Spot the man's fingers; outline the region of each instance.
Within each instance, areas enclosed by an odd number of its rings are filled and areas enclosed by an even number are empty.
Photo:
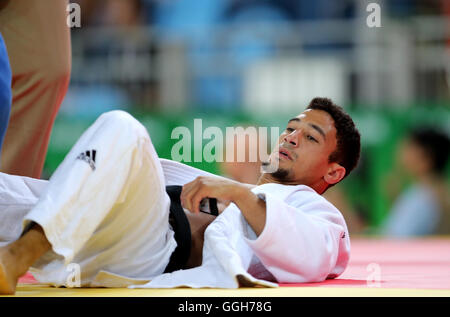
[[[186,185],[186,189],[185,191],[183,186],[182,195],[180,198],[182,201],[182,206],[184,207],[193,213],[198,212],[199,209],[195,202],[196,198],[195,198],[197,194],[201,188],[201,183],[200,183],[197,178],[196,180]]]
[[[200,208],[199,208],[201,200],[205,197],[207,196],[208,189],[201,181],[197,182],[194,188],[189,192],[189,196],[187,198],[191,207],[191,211],[195,213],[196,213],[200,212]]]
[[[200,188],[199,190],[195,192],[191,199],[193,211],[195,213],[199,213],[200,211],[200,203],[203,198],[204,198],[203,192]]]
[[[183,207],[190,210],[188,207],[188,204],[190,200],[190,196],[192,193],[192,191],[195,187],[195,180],[186,184],[182,187],[182,191],[180,196],[180,200]]]
[[[204,177],[197,177],[194,181],[188,183],[183,186],[181,196],[180,194],[180,199],[183,207],[194,213],[200,212],[200,204],[202,199],[208,197],[208,194],[211,194],[210,189],[211,189]]]

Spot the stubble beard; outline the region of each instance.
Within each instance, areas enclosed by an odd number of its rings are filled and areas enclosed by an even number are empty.
[[[281,182],[287,182],[289,179],[289,170],[281,168],[278,169],[278,170],[270,174],[273,178]]]
[[[288,182],[289,180],[289,170],[278,166],[277,170],[273,172],[268,173],[271,177],[278,181],[282,183],[284,182]],[[271,164],[268,162],[263,162],[262,164],[263,166],[268,166]]]

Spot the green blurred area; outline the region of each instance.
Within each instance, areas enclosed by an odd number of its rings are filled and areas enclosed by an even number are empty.
[[[383,220],[389,209],[391,203],[386,192],[386,177],[393,168],[395,153],[398,143],[410,128],[425,125],[448,129],[450,122],[450,111],[448,106],[424,105],[416,105],[405,108],[391,107],[387,105],[376,109],[369,109],[357,106],[348,111],[354,119],[361,133],[362,139],[362,157],[359,165],[353,173],[339,185],[348,200],[365,220],[369,226],[376,228]],[[201,118],[203,131],[208,127],[220,127],[225,137],[225,128],[240,125],[252,125],[266,127],[279,127],[281,132],[285,127],[288,119],[299,114],[280,114],[262,115],[253,113],[235,112],[217,112],[212,113],[200,112],[185,112],[171,113],[130,111],[147,129],[159,156],[163,158],[171,159],[171,148],[180,139],[172,139],[171,135],[174,128],[182,126],[186,127],[191,131],[192,155],[193,161],[195,151],[202,151],[202,149],[193,149],[194,119]],[[68,117],[60,114],[56,120],[52,134],[44,169],[43,178],[48,178],[62,161],[72,146],[85,130],[94,122],[96,118],[80,118]],[[204,162],[183,162],[189,165],[214,173],[220,173],[217,163]],[[211,140],[203,139],[203,147]],[[450,180],[450,173],[446,173]]]

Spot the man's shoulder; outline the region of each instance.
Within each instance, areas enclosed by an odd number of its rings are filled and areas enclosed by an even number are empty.
[[[331,212],[339,212],[339,210],[330,202],[324,197],[318,193],[310,187],[306,185],[288,185],[273,183],[268,183],[256,187],[252,190],[256,193],[265,193],[273,195],[291,205],[298,207],[305,207],[322,210],[322,211],[327,210]]]

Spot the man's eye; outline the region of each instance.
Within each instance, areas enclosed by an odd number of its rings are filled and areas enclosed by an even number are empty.
[[[318,143],[318,142],[315,138],[310,135],[307,135],[307,139],[311,141],[313,141]]]
[[[286,131],[290,133],[291,133],[295,130],[292,128],[288,128],[290,127],[286,128]]]

